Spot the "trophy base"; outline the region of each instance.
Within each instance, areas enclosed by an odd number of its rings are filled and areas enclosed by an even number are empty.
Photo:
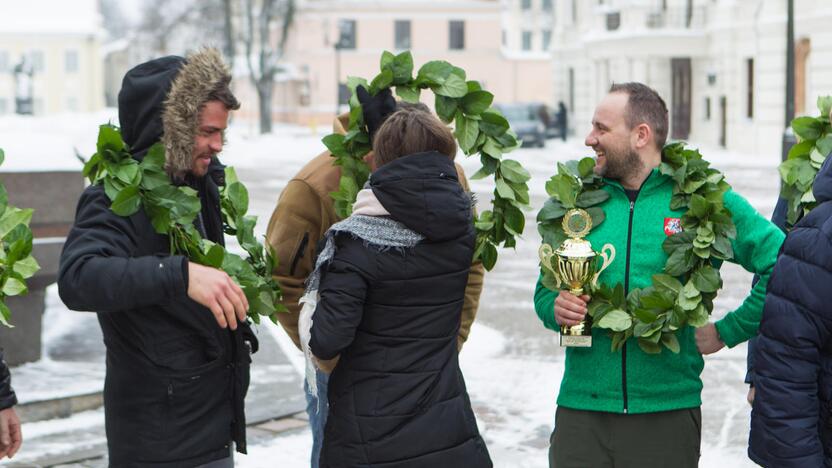
[[[560,334],[560,346],[565,347],[592,347],[592,336],[568,335]]]

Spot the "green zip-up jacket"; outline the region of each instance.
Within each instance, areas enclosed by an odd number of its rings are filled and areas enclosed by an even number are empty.
[[[592,348],[566,348],[565,371],[557,401],[558,405],[573,409],[637,414],[696,407],[701,405],[703,359],[695,344],[695,328],[688,326],[677,331],[681,349],[677,355],[664,348],[660,354],[647,354],[640,349],[635,339],[629,339],[621,351],[610,351],[611,340],[606,329],[594,328]],[[635,202],[631,203],[618,181],[607,180],[604,188],[611,196],[601,205],[607,218],[586,237],[597,251],[607,242],[616,248],[616,258],[598,279],[611,287],[621,282],[628,290],[650,286],[652,275],[663,271],[667,258],[661,246],[677,219],[682,217],[684,210],[670,210],[673,180],[654,169],[645,181]],[[732,347],[756,335],[764,303],[766,286],[784,236],[781,230],[764,218],[739,194],[729,190],[724,197],[725,206],[731,212],[737,231],[736,239],[732,241],[735,262],[750,272],[758,274],[760,279],[740,306],[715,323],[718,333],[727,346]],[[554,315],[554,303],[557,293],[547,289],[538,281],[534,298],[536,312],[547,328],[559,331]]]

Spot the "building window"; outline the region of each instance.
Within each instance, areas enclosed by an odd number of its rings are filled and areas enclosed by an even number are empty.
[[[746,110],[746,117],[753,120],[754,114],[754,59],[749,57],[746,61],[746,87],[747,85],[746,94],[747,103]]]
[[[465,25],[464,21],[458,20],[453,20],[449,22],[449,49],[454,50],[463,50],[465,45]]]
[[[0,51],[0,72],[6,72],[10,71],[9,60],[9,55],[7,51]]]
[[[521,0],[521,8],[524,10],[530,10],[531,8],[531,0]]]
[[[78,98],[74,96],[72,96],[67,98],[66,103],[66,110],[69,112],[78,112],[79,110],[79,105]]]
[[[606,29],[609,31],[614,31],[619,29],[621,22],[621,16],[619,12],[606,13]]]
[[[45,68],[45,60],[43,51],[39,50],[34,50],[29,55],[33,69],[35,73],[42,73]]]
[[[356,20],[350,20],[342,19],[338,21],[339,36],[339,40],[335,47],[341,49],[356,49]]]
[[[522,34],[522,50],[526,51],[530,51],[531,50],[532,40],[532,32],[530,31],[523,31]]]
[[[577,24],[578,20],[578,15],[577,8],[578,10],[577,0],[572,0],[571,5],[571,12],[572,22],[573,24]]]
[[[569,94],[568,98],[569,102],[569,110],[574,112],[575,102],[575,79],[574,68],[568,68],[568,90]]]
[[[711,98],[706,96],[705,101],[705,118],[706,122],[711,120]]]
[[[342,82],[343,83],[339,83],[338,92],[338,103],[341,105],[348,105],[351,97],[351,92],[347,84]]]
[[[542,8],[543,10],[548,12],[553,10],[553,1],[551,0],[543,0],[542,4]]]
[[[65,73],[77,73],[79,69],[79,58],[77,50],[66,50],[65,53]]]
[[[395,20],[395,49],[411,49],[411,21],[407,20]]]
[[[542,31],[542,47],[544,51],[546,51],[550,50],[552,31],[547,29]]]

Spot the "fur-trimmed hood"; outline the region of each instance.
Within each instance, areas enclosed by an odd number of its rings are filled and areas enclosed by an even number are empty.
[[[194,140],[199,122],[199,112],[214,91],[230,83],[231,75],[218,50],[211,48],[204,48],[183,58],[175,56],[162,57],[139,65],[128,71],[124,78],[118,100],[120,124],[124,140],[130,147],[134,157],[141,159],[151,146],[161,140],[165,147],[167,173],[181,177],[191,169]]]

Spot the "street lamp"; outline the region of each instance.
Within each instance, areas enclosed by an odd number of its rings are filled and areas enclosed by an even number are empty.
[[[787,31],[786,54],[786,83],[785,116],[785,128],[782,141],[782,160],[785,161],[792,146],[796,144],[796,139],[790,125],[795,113],[795,104],[794,100],[795,88],[794,71],[795,67],[794,40],[794,21],[793,0],[787,0]]]

